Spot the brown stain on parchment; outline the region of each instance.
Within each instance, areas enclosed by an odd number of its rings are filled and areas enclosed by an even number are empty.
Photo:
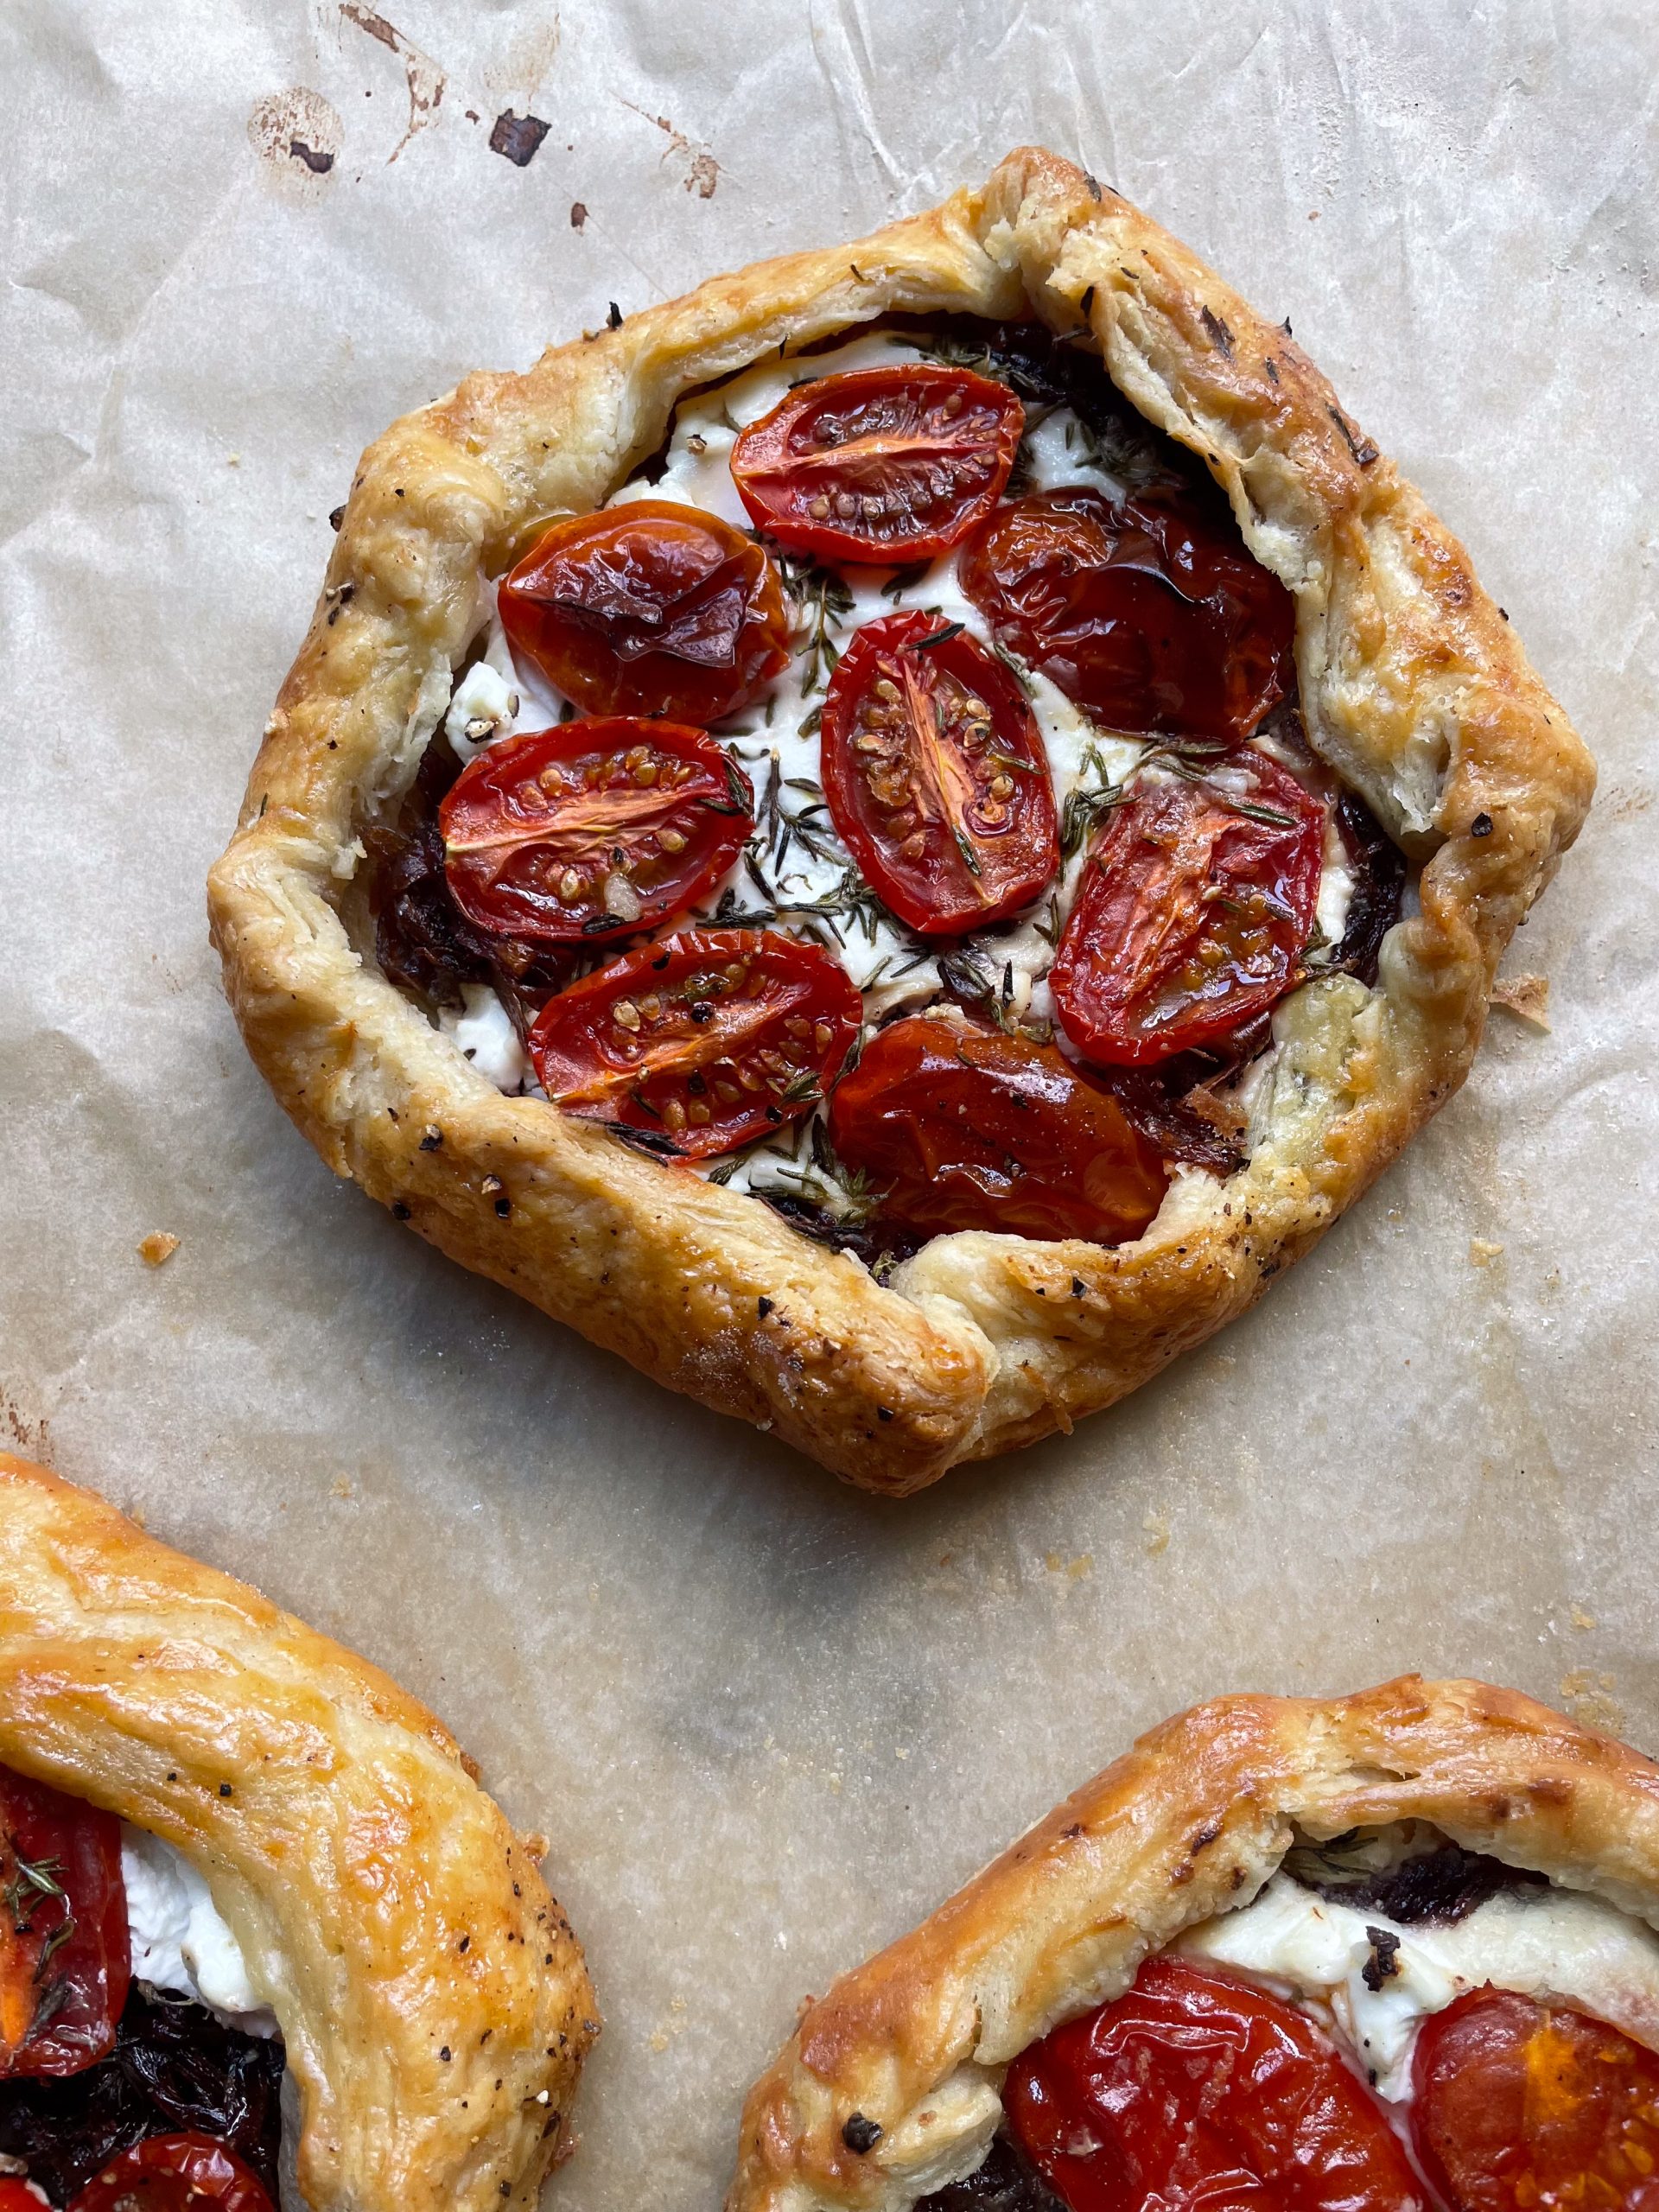
[[[396,161],[414,137],[435,119],[448,82],[445,71],[431,56],[409,41],[391,21],[359,0],[340,0],[340,16],[384,47],[404,64],[409,102],[409,119],[404,133],[388,159],[388,165]]]
[[[295,86],[264,97],[254,105],[246,126],[250,143],[259,158],[261,175],[285,198],[302,201],[320,199],[332,176],[345,140],[343,124],[338,111],[322,95],[305,86]]]
[[[709,147],[692,141],[664,116],[654,116],[626,99],[620,103],[664,132],[670,140],[662,160],[680,159],[686,162],[683,188],[707,200],[714,196],[722,171]]]

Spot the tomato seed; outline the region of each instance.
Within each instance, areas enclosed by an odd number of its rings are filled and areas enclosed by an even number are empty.
[[[558,887],[558,897],[566,904],[575,903],[582,895],[584,888],[584,879],[573,868],[567,868],[561,877]]]
[[[706,1126],[710,1122],[711,1114],[709,1106],[701,1101],[694,1099],[686,1109],[686,1116],[694,1126]]]
[[[686,1109],[677,1101],[670,1099],[662,1109],[662,1116],[664,1126],[671,1133],[677,1134],[685,1128],[687,1119]]]
[[[671,855],[677,855],[684,849],[687,840],[682,833],[671,828],[664,828],[658,832],[658,842],[662,850]]]
[[[630,1032],[636,1032],[641,1027],[641,1016],[639,1007],[631,1000],[624,999],[619,1001],[613,1010],[613,1020],[620,1027]]]

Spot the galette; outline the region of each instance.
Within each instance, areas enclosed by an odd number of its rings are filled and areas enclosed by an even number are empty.
[[[272,718],[210,901],[229,993],[254,1059],[322,1155],[429,1240],[670,1384],[782,1436],[866,1487],[902,1492],[1103,1408],[1241,1311],[1360,1193],[1467,1072],[1500,952],[1578,830],[1593,780],[1586,753],[1452,540],[1293,342],[1123,199],[1065,162],[1027,150],[974,190],[853,245],[761,264],[552,350],[526,375],[475,375],[369,448],[343,509],[325,592]]]
[[[235,1580],[152,1540],[100,1497],[0,1453],[0,2212],[273,2212],[286,2182],[315,2212],[531,2212],[548,2171],[573,2146],[569,2104],[598,2020],[581,1948],[537,1870],[538,1844],[517,1836],[442,1723],[378,1670]]]
[[[917,1929],[804,2007],[796,2034],[747,2100],[728,2212],[1653,2212],[1659,2184],[1659,1770],[1648,1759],[1517,1694],[1479,1683],[1407,1678],[1340,1700],[1222,1697],[1163,1725],[1060,1807]]]

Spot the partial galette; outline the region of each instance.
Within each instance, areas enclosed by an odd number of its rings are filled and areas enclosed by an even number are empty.
[[[597,2018],[580,1947],[537,1870],[538,1847],[516,1835],[440,1721],[377,1670],[239,1583],[153,1541],[100,1498],[0,1453],[0,2212],[273,2212],[279,2200],[331,2212],[531,2212],[549,2171],[573,2145],[569,2107]]]
[[[229,991],[255,1059],[321,1152],[432,1241],[677,1388],[778,1432],[866,1486],[904,1491],[1106,1405],[1238,1312],[1361,1191],[1467,1071],[1499,951],[1575,833],[1592,786],[1588,759],[1459,550],[1294,347],[1144,216],[1065,162],[1027,151],[974,191],[852,247],[764,264],[550,353],[525,377],[476,376],[371,448],[343,512],[326,594],[275,714],[211,902]]]
[[[728,2212],[1654,2212],[1659,2179],[1659,1769],[1636,1753],[1510,1691],[1409,1677],[1344,1700],[1224,1697],[1163,1725],[1064,1804],[915,1930],[804,2006],[796,2034],[747,2100]]]

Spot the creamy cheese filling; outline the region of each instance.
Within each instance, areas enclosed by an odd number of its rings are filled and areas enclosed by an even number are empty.
[[[991,646],[989,626],[959,589],[954,551],[923,569],[852,568],[835,574],[841,588],[795,599],[791,661],[761,698],[717,731],[750,778],[757,800],[757,837],[703,908],[666,926],[712,922],[722,898],[741,914],[775,909],[779,926],[814,938],[833,953],[863,994],[870,1022],[949,1000],[937,953],[885,914],[845,897],[858,874],[823,802],[816,714],[837,654],[861,626],[907,607],[933,612]],[[819,354],[767,361],[678,406],[659,478],[634,477],[611,497],[611,507],[643,499],[680,502],[751,527],[729,468],[736,436],[804,380],[916,359],[916,345],[899,334],[873,333]],[[517,667],[487,584],[480,615],[485,649],[456,684],[444,727],[462,761],[501,738],[553,725],[575,711],[532,667]],[[1086,855],[1086,837],[1063,862],[1060,874],[1030,913],[965,941],[970,974],[1007,1020],[1052,1023],[1054,1012],[1046,978]],[[1061,820],[1071,795],[1124,781],[1146,752],[1143,743],[1099,728],[1043,675],[1024,670],[1022,678],[1045,744]],[[701,1165],[735,1190],[791,1190],[836,1215],[855,1210],[852,1198],[811,1158],[810,1131],[823,1108],[740,1158]],[[1031,406],[1020,455],[1025,485],[1034,491],[1082,484],[1120,497],[1129,488],[1100,465],[1096,441],[1071,408]],[[462,1010],[443,1013],[440,1024],[485,1077],[510,1093],[537,1088],[506,1009],[486,985],[469,984]],[[1333,821],[1327,827],[1317,921],[1326,943],[1341,939],[1354,884],[1344,849]]]
[[[188,1859],[165,1840],[123,1822],[120,1854],[129,1920],[132,1974],[157,1988],[185,1995],[205,2005],[226,2024],[251,2035],[269,2038],[278,2031],[275,2015],[259,2003],[237,1940],[214,1905],[207,1882]]]
[[[1602,1899],[1553,1887],[1503,1891],[1454,1923],[1406,1925],[1323,1897],[1281,1873],[1274,1876],[1250,1904],[1186,1931],[1172,1948],[1177,1953],[1234,1967],[1267,1980],[1315,2013],[1351,2048],[1384,2097],[1397,2102],[1410,2096],[1412,2053],[1421,2023],[1465,1992],[1484,1985],[1572,2005],[1608,2023],[1649,2048],[1659,2050],[1659,1935]]]

